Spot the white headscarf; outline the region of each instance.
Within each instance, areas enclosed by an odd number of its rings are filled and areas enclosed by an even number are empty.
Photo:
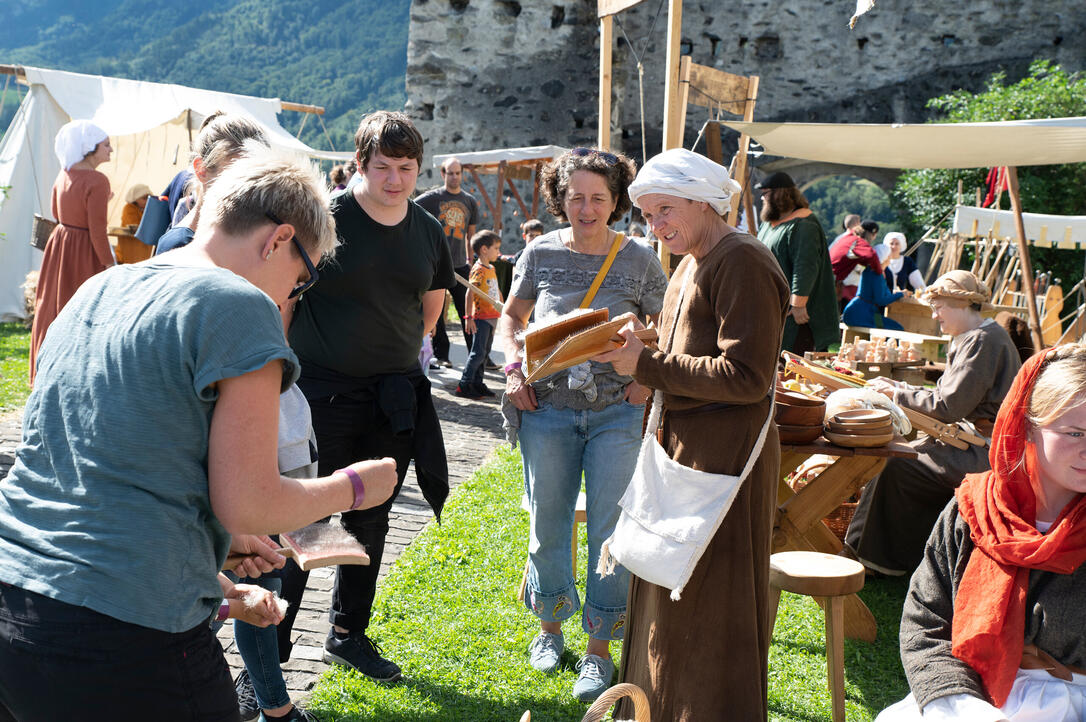
[[[729,177],[727,169],[703,156],[681,148],[665,151],[649,160],[642,168],[627,191],[633,203],[638,206],[638,200],[643,194],[658,193],[709,203],[718,215],[722,215],[729,210],[732,197],[741,191],[741,185]]]
[[[86,155],[94,150],[98,144],[107,139],[108,135],[100,128],[88,120],[73,120],[66,124],[59,130],[54,143],[55,153],[64,170],[68,170],[76,163],[82,160]]]
[[[898,232],[889,232],[885,234],[882,243],[888,246],[891,240],[895,238],[901,242],[901,250],[904,251],[907,246],[906,236],[902,233]]]

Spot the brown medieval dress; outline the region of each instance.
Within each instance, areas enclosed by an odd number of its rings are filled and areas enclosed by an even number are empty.
[[[677,601],[670,600],[670,591],[632,576],[623,653],[622,681],[635,683],[647,692],[654,721],[763,720],[767,718],[767,673],[770,630],[767,612],[769,561],[780,457],[777,427],[771,424],[761,455]],[[668,353],[646,349],[639,358],[635,376],[640,383],[663,392],[662,444],[672,458],[688,467],[714,473],[738,475],[749,456],[770,409],[768,394],[775,376],[783,324],[788,307],[789,287],[774,256],[756,239],[744,233],[729,233],[697,263],[688,255],[676,269],[666,294],[661,317],[664,339],[672,339]],[[676,321],[675,308],[686,273],[694,271]],[[618,714],[633,717],[629,703]]]
[[[72,169],[60,172],[52,190],[51,199],[52,214],[59,222],[47,241],[41,266],[36,292],[29,358],[31,384],[34,378],[37,354],[50,325],[84,281],[115,263],[107,236],[107,205],[110,195],[109,181],[105,175],[95,170]]]

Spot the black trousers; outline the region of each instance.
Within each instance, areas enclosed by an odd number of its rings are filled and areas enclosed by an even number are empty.
[[[119,719],[140,710],[152,712],[154,719],[180,722],[239,721],[237,698],[222,648],[206,621],[180,634],[147,628],[5,584],[0,584],[0,721],[46,722],[71,719]]]
[[[363,544],[370,558],[369,566],[347,565],[337,567],[332,603],[329,619],[332,624],[356,633],[364,632],[368,626],[389,523],[389,512],[403,484],[411,457],[413,434],[395,434],[390,430],[387,418],[378,406],[376,398],[361,394],[339,395],[311,400],[310,405],[319,451],[319,475],[324,476],[357,461],[389,456],[396,460],[398,482],[393,494],[383,505],[368,509],[342,513],[342,525]]]
[[[441,313],[435,328],[432,344],[435,358],[442,360],[449,360],[450,342],[445,326],[445,314]],[[472,342],[472,335],[463,331],[464,324],[465,302],[467,290],[462,284],[456,282],[449,290],[454,305],[458,313],[466,347],[470,354]],[[454,268],[454,272],[467,279],[470,273],[470,265]]]

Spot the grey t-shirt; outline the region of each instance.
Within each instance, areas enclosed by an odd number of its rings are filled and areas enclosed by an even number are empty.
[[[535,302],[534,317],[539,322],[577,309],[605,260],[606,255],[590,255],[572,251],[563,244],[559,236],[564,230],[546,234],[527,246],[514,268],[511,295]],[[643,319],[661,311],[667,278],[657,257],[651,249],[629,239],[618,253],[590,307],[596,309],[607,307],[612,319],[629,311]],[[584,393],[568,388],[568,372],[563,371],[533,383],[539,402],[558,408],[588,409],[599,410],[622,399],[625,387],[633,378],[617,374],[610,365],[591,362],[598,396],[590,403]]]
[[[467,253],[466,243],[471,240],[468,236],[468,228],[478,224],[478,203],[473,195],[465,191],[450,193],[443,186],[423,193],[416,199],[416,203],[436,218],[442,225],[449,247],[454,268],[458,268],[470,264],[471,258]]]

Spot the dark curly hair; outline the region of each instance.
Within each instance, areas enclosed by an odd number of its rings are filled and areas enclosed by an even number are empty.
[[[563,223],[569,221],[562,207],[572,174],[579,170],[590,171],[603,177],[612,196],[617,203],[608,220],[608,225],[622,217],[632,206],[627,191],[636,174],[636,166],[631,159],[619,153],[611,153],[593,148],[586,153],[581,149],[573,149],[554,159],[543,168],[540,175],[540,185],[547,210]],[[616,162],[609,162],[612,156]]]

